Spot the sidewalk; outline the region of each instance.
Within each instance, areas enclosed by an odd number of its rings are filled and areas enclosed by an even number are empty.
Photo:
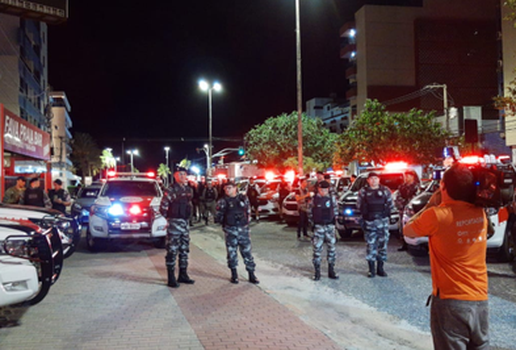
[[[17,326],[0,328],[0,348],[9,350],[105,349],[312,349],[339,349],[336,343],[318,330],[306,324],[290,310],[265,293],[260,287],[247,282],[247,276],[240,276],[240,284],[234,285],[229,282],[229,269],[191,243],[189,274],[196,280],[195,285],[182,285],[177,289],[167,288],[166,283],[166,270],[164,262],[164,250],[124,247],[123,251],[115,251],[92,254],[82,251],[76,252],[71,258],[66,260],[62,275],[43,302],[33,307],[12,309],[11,318],[18,322]]]

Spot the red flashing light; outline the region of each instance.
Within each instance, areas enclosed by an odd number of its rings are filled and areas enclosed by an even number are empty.
[[[335,173],[338,177],[339,176],[343,175],[344,171],[342,170],[339,170],[335,171]]]
[[[107,172],[107,176],[110,177],[115,177],[117,173],[116,171],[112,170],[111,170]]]
[[[154,178],[155,177],[155,173],[151,171],[150,171],[148,172],[147,173],[147,177]]]
[[[227,178],[226,174],[217,174],[218,179],[221,180]]]
[[[129,210],[129,213],[132,215],[138,215],[142,213],[142,211],[139,205],[132,205]]]
[[[388,170],[403,170],[408,168],[408,164],[405,162],[402,161],[398,162],[394,162],[388,163],[385,165],[385,169]]]
[[[295,177],[295,172],[291,170],[292,171],[287,171],[284,176],[285,180],[292,183],[294,181]]]
[[[484,159],[476,155],[471,155],[473,156],[467,156],[462,158],[459,162],[464,164],[468,164],[472,165],[473,164],[477,164],[483,161]]]
[[[275,176],[275,174],[273,172],[269,171],[265,173],[265,177],[267,181],[271,181],[274,180]]]

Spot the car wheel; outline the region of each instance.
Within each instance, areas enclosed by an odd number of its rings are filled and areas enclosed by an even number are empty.
[[[420,245],[416,246],[412,245],[408,244],[410,245],[407,245],[407,251],[410,255],[418,257],[423,257],[428,255],[428,246],[426,245]]]
[[[516,253],[515,249],[516,249],[515,245],[516,245],[515,241],[516,233],[516,226],[514,223],[512,226],[512,230],[507,229],[505,233],[504,240],[499,250],[498,255],[498,261],[503,262],[510,262],[514,260]]]
[[[164,237],[155,238],[154,243],[155,248],[162,249],[166,248],[167,237],[165,235]]]
[[[338,230],[340,238],[342,239],[346,238],[350,238],[352,236],[353,230],[351,229],[345,229],[343,230]]]
[[[93,237],[89,231],[89,228],[86,234],[86,241],[87,249],[92,252],[96,252],[99,251],[100,247],[101,239]]]

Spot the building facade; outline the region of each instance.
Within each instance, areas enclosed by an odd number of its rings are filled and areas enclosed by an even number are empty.
[[[312,118],[321,118],[325,128],[329,129],[330,132],[341,133],[348,127],[351,119],[351,110],[349,102],[337,99],[336,97],[332,97],[328,98],[314,98],[306,102],[306,115]]]

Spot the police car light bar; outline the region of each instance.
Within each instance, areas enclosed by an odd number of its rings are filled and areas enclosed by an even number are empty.
[[[394,162],[388,163],[383,167],[387,170],[403,170],[408,168],[408,164],[405,162],[401,161],[399,162]]]
[[[116,173],[114,177],[142,177],[153,178],[155,177],[155,173],[151,171],[150,172],[144,173],[140,173],[122,172]]]

